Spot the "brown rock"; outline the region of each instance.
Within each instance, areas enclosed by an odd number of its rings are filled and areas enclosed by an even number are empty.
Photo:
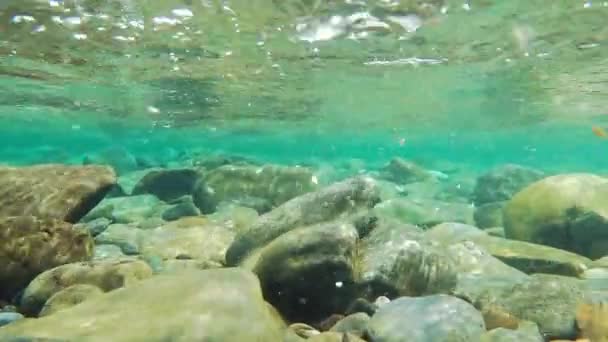
[[[63,264],[91,259],[93,252],[93,241],[88,231],[66,222],[50,219],[41,219],[31,216],[21,216],[19,217],[9,217],[0,219],[0,298],[8,299],[25,286],[39,274],[47,270]]]
[[[9,216],[26,216],[30,215],[43,218],[52,218],[74,223],[80,219],[100,201],[116,182],[116,175],[111,167],[91,165],[85,166],[72,166],[56,164],[46,164],[27,167],[0,167],[0,217]]]

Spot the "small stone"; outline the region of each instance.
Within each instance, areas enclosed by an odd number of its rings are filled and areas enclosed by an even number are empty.
[[[0,312],[0,327],[4,326],[16,321],[24,318],[25,317],[21,314],[16,312]]]

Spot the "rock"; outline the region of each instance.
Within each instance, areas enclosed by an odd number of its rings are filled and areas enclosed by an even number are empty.
[[[76,223],[101,200],[116,182],[116,175],[111,168],[103,166],[71,166],[55,164],[40,165],[25,167],[0,167],[0,187],[2,191],[0,197],[0,217],[19,216],[31,216],[61,220],[72,223]]]
[[[183,217],[195,216],[199,216],[201,213],[197,207],[194,204],[191,196],[185,196],[185,198],[182,198],[179,203],[177,203],[163,211],[161,215],[161,218],[166,221],[173,221]]]
[[[505,238],[504,228],[502,227],[491,227],[493,228],[488,228],[484,229],[485,231],[488,235],[498,237]]]
[[[243,207],[236,205],[220,205],[215,213],[206,216],[206,218],[215,223],[223,226],[237,233],[243,232],[256,222],[259,217],[258,213],[253,208]]]
[[[430,178],[431,176],[425,169],[414,163],[398,157],[394,158],[381,170],[383,178],[401,184],[411,183],[424,180]]]
[[[537,325],[531,322],[526,322],[515,329],[499,328],[493,329],[487,332],[481,337],[480,342],[511,342],[515,341],[520,342],[544,342],[545,340],[540,333]]]
[[[95,219],[86,223],[85,226],[90,232],[92,236],[96,236],[102,233],[111,223],[109,219],[104,217],[100,217],[100,218]]]
[[[126,342],[137,341],[157,342],[166,341],[281,341],[285,325],[268,304],[264,302],[258,281],[254,275],[242,269],[227,269],[183,272],[179,274],[159,275],[126,288],[119,289],[88,300],[75,306],[38,319],[25,319],[0,329],[0,340],[5,341],[16,336],[24,338],[44,338],[77,341],[81,340]]]
[[[483,229],[495,227],[503,227],[502,214],[502,210],[505,202],[492,202],[490,203],[483,204],[475,209],[474,216],[475,225],[478,227]]]
[[[591,261],[584,257],[562,250],[536,244],[490,236],[475,227],[448,223],[436,226],[425,233],[428,238],[446,243],[470,241],[481,247],[490,254],[510,266],[529,274],[534,273],[544,273],[578,277],[584,273]],[[462,231],[468,229],[468,234]]]
[[[565,339],[577,337],[575,315],[577,306],[585,297],[584,281],[562,276],[542,274],[534,274],[519,282],[510,284],[505,284],[491,288],[487,287],[473,296],[477,298],[468,297],[482,312],[488,307],[501,310],[519,319],[533,322],[537,324],[542,334],[553,339],[561,338]]]
[[[199,181],[195,184],[192,195],[192,199],[195,206],[199,209],[202,214],[210,214],[215,212],[218,204],[218,200],[215,191],[210,187],[206,183],[203,179],[199,179]]]
[[[274,165],[255,166],[251,165],[225,165],[213,169],[205,173],[204,180],[213,193],[218,202],[235,200],[244,197],[262,198],[268,200],[274,206],[278,206],[295,197],[317,190],[317,186],[314,181],[314,174],[310,169],[303,167],[289,167]]]
[[[473,195],[473,200],[476,205],[480,205],[493,202],[507,201],[516,193],[530,184],[539,180],[544,177],[544,173],[538,170],[513,164],[506,164],[495,168],[491,170],[477,179]]]
[[[136,255],[140,253],[140,241],[144,235],[144,230],[125,224],[112,224],[101,234],[95,237],[95,243],[98,245],[103,245],[105,244],[114,245],[120,248],[121,252],[127,255]]]
[[[324,332],[313,336],[306,341],[313,342],[341,342],[345,341],[352,342],[366,342],[359,337],[353,334],[333,332]]]
[[[193,166],[201,167],[207,170],[212,170],[218,168],[222,166],[254,166],[259,164],[256,161],[247,157],[232,155],[210,155],[212,156],[198,157],[193,160]]]
[[[105,218],[110,220],[114,223],[137,223],[152,218],[161,218],[163,212],[171,207],[168,203],[163,202],[153,195],[138,195],[134,196],[106,198],[102,201],[82,219],[86,222],[100,218]]]
[[[288,332],[289,331],[293,332],[293,334],[303,339],[307,339],[319,334],[321,333],[313,327],[303,323],[293,323],[295,324],[291,324],[288,328]]]
[[[399,342],[403,341],[414,342],[455,341],[478,341],[485,331],[484,321],[480,313],[470,304],[461,299],[446,295],[434,295],[422,297],[405,297],[399,298],[384,306],[371,318],[368,327],[368,335],[373,342]]]
[[[21,314],[16,312],[0,312],[0,327],[2,327],[19,320],[24,318],[25,317]]]
[[[121,197],[128,196],[132,195],[133,189],[140,181],[144,176],[150,172],[150,169],[143,169],[145,170],[140,170],[124,173],[118,176],[117,183],[112,192],[113,197]]]
[[[304,226],[332,220],[352,214],[363,209],[371,208],[379,201],[374,181],[369,178],[357,177],[334,184],[320,190],[303,195],[292,199],[271,211],[263,215],[248,229],[236,236],[235,240],[226,253],[226,261],[228,265],[238,265],[248,254],[279,236],[299,226]]]
[[[159,257],[163,260],[178,259],[191,259],[199,261],[211,262],[221,265],[225,264],[225,253],[234,238],[234,233],[224,227],[213,224],[204,219],[197,220],[193,217],[180,219],[151,230],[147,230],[139,236],[138,247],[139,253],[143,256],[155,256]]]
[[[549,246],[573,252],[594,259],[608,255],[608,179],[590,174],[582,174],[567,174],[548,177],[530,185],[516,194],[507,204],[504,209],[504,223],[506,238],[531,242]]]
[[[41,317],[46,316],[73,306],[100,295],[104,293],[100,288],[94,285],[84,284],[77,284],[65,288],[52,295],[45,303],[38,316]]]
[[[0,298],[9,299],[24,287],[39,274],[47,270],[60,265],[72,262],[87,260],[93,256],[93,241],[88,231],[69,223],[52,219],[40,219],[30,216],[0,218]]]
[[[428,227],[445,222],[459,222],[469,224],[473,224],[473,213],[474,209],[469,204],[461,203],[451,203],[438,201],[427,199],[413,200],[405,198],[397,198],[386,201],[383,201],[374,207],[374,211],[378,216],[394,218],[402,222],[421,226]]]
[[[94,254],[92,259],[93,261],[106,260],[113,260],[115,261],[120,260],[126,257],[119,246],[110,244],[97,244],[94,248]]]
[[[64,289],[77,284],[88,284],[96,286],[105,292],[128,286],[142,279],[149,278],[152,274],[152,270],[144,261],[132,261],[124,260],[122,261],[104,261],[73,263],[60,266],[47,271],[41,274],[32,281],[24,291],[20,304],[22,312],[30,316],[38,314],[45,303],[55,294]]]
[[[202,178],[202,174],[198,171],[194,169],[158,169],[152,170],[145,174],[134,187],[131,194],[133,195],[152,194],[161,200],[166,202],[170,202],[184,196],[191,195],[197,182]]]
[[[368,324],[370,319],[369,315],[363,312],[359,312],[345,317],[336,323],[329,331],[333,331],[343,333],[349,333],[355,335],[359,337],[363,337],[367,329]]]
[[[332,222],[293,230],[280,236],[261,249],[253,270],[259,276],[265,298],[272,304],[290,321],[313,321],[326,317],[332,313],[344,311],[354,297],[354,274],[353,265],[357,240],[357,232],[351,224]]]
[[[359,249],[359,257],[358,266],[360,277],[358,281],[360,288],[365,291],[365,297],[371,300],[380,295],[386,295],[390,297],[401,295],[418,295],[445,291],[449,291],[456,283],[456,274],[450,259],[439,249],[435,246],[422,242],[423,236],[421,230],[414,226],[383,219],[379,222],[377,227],[363,240]]]

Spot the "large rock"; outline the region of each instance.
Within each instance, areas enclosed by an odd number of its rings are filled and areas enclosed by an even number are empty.
[[[36,315],[47,301],[47,300],[60,291],[73,285],[80,284],[86,284],[93,285],[107,292],[122,287],[128,286],[139,280],[152,276],[152,270],[144,261],[131,261],[125,260],[123,261],[104,261],[73,263],[60,266],[49,270],[41,274],[32,281],[25,290],[21,299],[21,310],[28,315]]]
[[[544,173],[538,170],[513,164],[507,164],[494,168],[487,173],[479,177],[476,182],[473,194],[473,200],[476,205],[481,205],[487,203],[504,201],[508,200],[516,193],[530,184],[544,177]]]
[[[282,341],[284,324],[274,311],[263,299],[258,280],[252,273],[241,269],[222,269],[220,270],[190,271],[171,275],[159,275],[126,288],[119,289],[90,299],[75,306],[38,319],[25,319],[0,329],[0,341],[10,341],[19,337],[23,340],[42,338],[73,341],[86,340],[92,342],[112,341],[119,342],[144,341],[153,342],[171,341],[182,342],[224,341],[228,342],[255,341]]]
[[[116,182],[116,175],[111,168],[104,166],[73,166],[53,164],[25,167],[0,167],[0,217],[13,216],[35,216],[41,218],[50,218],[75,223],[97,204],[106,194]]]
[[[265,296],[289,321],[310,321],[319,320],[337,312],[343,312],[354,297],[354,261],[358,234],[352,223],[332,222],[293,230],[280,236],[261,249],[253,270],[259,276]]]
[[[515,195],[505,206],[503,218],[506,238],[527,241],[550,246],[570,251],[594,259],[608,255],[608,179],[590,174],[567,174],[548,177],[530,185]]]
[[[141,229],[130,225],[118,224],[111,225],[106,231],[96,237],[95,241],[99,244],[109,244],[118,246],[125,255],[141,255],[145,257],[158,259],[159,267],[163,267],[163,263],[174,259],[191,260],[219,265],[225,265],[225,253],[234,238],[234,232],[225,227],[201,217],[187,217],[150,229]]]
[[[413,342],[468,341],[478,341],[485,331],[485,326],[481,314],[472,305],[461,299],[445,295],[433,295],[422,297],[405,297],[399,298],[381,307],[371,319],[368,326],[368,336],[375,342],[400,342],[404,341]]]
[[[308,193],[292,199],[268,213],[260,216],[256,222],[245,231],[237,235],[235,240],[226,253],[226,261],[228,265],[235,265],[239,263],[250,253],[255,249],[261,247],[277,237],[297,227],[309,225],[331,220],[354,213],[362,209],[372,208],[379,200],[375,183],[372,178],[362,177],[356,177],[334,184],[315,192]]]
[[[69,223],[52,219],[40,219],[30,216],[0,218],[0,298],[8,299],[24,287],[39,274],[47,270],[67,263],[88,260],[93,256],[93,242],[92,238],[87,230]]]
[[[359,276],[358,280],[360,288],[366,298],[371,300],[380,295],[387,295],[392,297],[402,295],[419,295],[437,293],[447,293],[452,290],[456,283],[456,272],[452,260],[445,254],[444,249],[432,244],[423,241],[422,231],[417,227],[385,219],[381,219],[377,225],[363,240],[359,248],[358,272]]]

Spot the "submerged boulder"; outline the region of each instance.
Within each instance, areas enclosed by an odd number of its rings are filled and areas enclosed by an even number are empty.
[[[87,166],[74,166],[54,164],[46,164],[26,167],[0,167],[0,187],[2,191],[0,197],[0,217],[15,216],[35,216],[39,218],[50,218],[75,223],[100,202],[116,182],[116,174],[110,167],[93,165]]]
[[[73,341],[86,340],[91,342],[112,341],[120,342],[141,341],[155,342],[170,341],[182,342],[201,341],[281,341],[285,327],[282,320],[263,298],[258,280],[252,273],[242,269],[226,269],[184,272],[168,275],[159,275],[130,286],[88,299],[80,304],[41,318],[20,320],[0,329],[1,341],[48,339]]]
[[[356,177],[331,185],[320,190],[302,195],[292,199],[271,211],[259,217],[255,223],[243,232],[238,234],[226,253],[226,261],[228,265],[236,265],[242,261],[254,250],[263,246],[283,234],[298,227],[329,221],[350,215],[362,209],[368,209],[374,206],[379,200],[376,186],[372,178]]]
[[[298,229],[285,233],[261,249],[253,270],[259,277],[265,297],[271,303],[290,321],[313,321],[322,319],[336,312],[343,312],[354,297],[354,276],[355,254],[358,235],[352,223],[332,222]]]
[[[42,272],[60,265],[80,261],[89,260],[93,254],[93,240],[87,229],[73,225],[69,223],[52,219],[41,219],[31,216],[22,216],[18,217],[9,217],[0,219],[0,299],[9,299],[19,291],[27,286],[29,282]]]
[[[570,251],[594,259],[600,258],[608,254],[608,179],[590,174],[583,174],[579,173],[551,176],[534,183],[517,193],[506,205],[504,209],[504,222],[505,236],[510,239],[528,241]]]

